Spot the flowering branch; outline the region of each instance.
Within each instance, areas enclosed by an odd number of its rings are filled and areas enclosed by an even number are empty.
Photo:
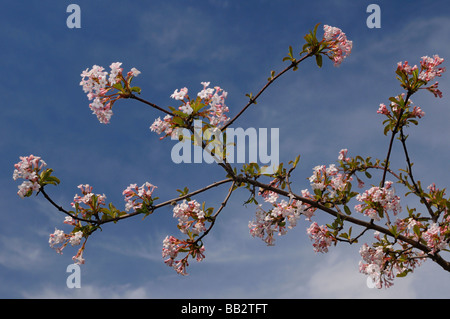
[[[106,195],[93,193],[90,185],[79,185],[82,195],[75,195],[71,212],[56,204],[44,190],[47,184],[58,185],[59,181],[41,158],[32,155],[22,158],[15,166],[13,178],[26,180],[19,186],[18,195],[22,198],[41,193],[59,211],[67,215],[64,223],[73,226],[73,230],[67,234],[57,228],[49,239],[50,246],[60,253],[69,243],[73,246],[83,244],[73,259],[78,263],[84,263],[83,254],[88,237],[104,224],[140,215],[148,216],[160,207],[173,205],[173,217],[178,220],[178,228],[186,239],[167,236],[163,242],[162,255],[166,264],[174,268],[179,274],[186,275],[190,257],[199,261],[205,258],[204,237],[208,235],[235,190],[242,187],[251,193],[246,203],[257,204],[255,219],[248,224],[251,236],[262,238],[267,245],[274,245],[274,234],[283,235],[296,226],[301,215],[310,223],[307,232],[316,252],[327,252],[329,247],[340,242],[355,244],[370,230],[374,231],[375,242],[370,246],[364,243],[360,249],[361,258],[360,271],[374,279],[378,288],[392,286],[393,277],[404,277],[427,259],[433,260],[445,270],[450,271],[450,262],[445,260],[440,253],[449,250],[450,232],[450,200],[445,198],[445,189],[440,190],[432,183],[426,193],[412,175],[412,166],[407,149],[404,128],[412,124],[417,125],[425,113],[411,102],[411,96],[421,89],[429,91],[436,97],[443,97],[437,83],[428,85],[435,77],[440,77],[445,70],[441,66],[443,59],[436,55],[422,58],[419,67],[409,65],[407,61],[398,63],[396,73],[401,86],[407,92],[390,98],[390,106],[381,104],[377,112],[384,116],[384,134],[391,132],[387,155],[383,163],[377,159],[347,156],[347,149],[340,150],[337,164],[315,166],[309,180],[312,191],[303,189],[300,195],[294,192],[291,176],[301,156],[288,163],[292,166],[287,170],[281,163],[274,173],[268,173],[256,163],[245,164],[239,171],[231,166],[223,156],[226,152],[226,145],[217,139],[199,141],[195,125],[196,121],[201,122],[201,132],[209,137],[230,127],[262,94],[276,80],[290,70],[296,71],[301,62],[313,55],[319,68],[325,55],[338,67],[350,53],[353,45],[341,29],[325,25],[322,40],[317,38],[318,23],[304,38],[305,42],[298,57],[294,57],[292,46],[282,61],[289,61],[290,65],[277,74],[273,71],[265,84],[255,96],[248,94],[249,101],[231,120],[227,115],[229,109],[225,102],[228,93],[218,86],[209,87],[210,82],[201,82],[203,89],[195,95],[191,95],[187,88],[176,89],[170,97],[180,103],[179,108],[171,107],[167,110],[137,96],[142,91],[139,87],[131,85],[132,80],[141,73],[133,67],[125,76],[120,62],[111,63],[109,73],[97,65],[83,71],[81,84],[88,98],[92,102],[89,106],[100,122],[106,124],[110,122],[113,104],[121,99],[134,99],[166,114],[156,119],[149,128],[164,138],[169,136],[185,141],[185,131],[192,133],[190,142],[208,152],[226,172],[226,178],[192,192],[185,188],[179,191],[181,196],[159,203],[153,194],[157,187],[146,181],[141,187],[131,183],[122,193],[125,197],[125,211],[117,209],[112,203],[106,204]],[[422,216],[417,210],[406,207],[407,215],[401,219],[402,207],[392,181],[385,180],[387,173],[421,199],[431,218]],[[217,210],[190,198],[227,182],[232,184]],[[407,165],[406,176],[394,172],[389,166],[394,139],[399,132]],[[383,171],[380,184],[360,192],[352,190],[355,179],[359,188],[365,188],[360,173],[370,180],[372,169]],[[313,221],[318,210],[334,218],[330,224],[320,225]],[[363,227],[356,236],[352,236],[352,226]],[[259,178],[272,178],[266,184]],[[351,209],[352,200],[358,203]],[[218,145],[225,148],[211,148]]]

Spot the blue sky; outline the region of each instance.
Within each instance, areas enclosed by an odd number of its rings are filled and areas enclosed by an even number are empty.
[[[349,154],[384,158],[388,141],[382,132],[381,117],[375,113],[379,104],[402,92],[395,78],[396,62],[407,60],[417,65],[421,56],[437,54],[450,59],[450,4],[446,1],[262,1],[170,1],[99,1],[75,1],[81,7],[81,29],[66,28],[68,1],[18,1],[1,4],[0,27],[3,44],[0,56],[3,79],[0,91],[3,98],[0,113],[1,150],[0,193],[0,297],[5,298],[388,298],[449,298],[450,275],[429,261],[388,290],[368,289],[364,275],[358,272],[359,246],[337,245],[327,254],[315,254],[305,231],[310,223],[303,221],[285,236],[277,238],[276,247],[266,247],[263,242],[250,236],[247,225],[254,215],[254,207],[241,205],[248,196],[244,191],[236,192],[205,241],[206,259],[201,263],[192,262],[187,277],[181,277],[163,263],[161,256],[162,241],[166,235],[180,235],[170,209],[162,209],[143,221],[139,217],[106,226],[89,239],[81,274],[82,289],[66,288],[67,268],[75,251],[67,248],[63,255],[56,254],[48,245],[48,236],[56,227],[64,229],[63,218],[42,196],[22,199],[16,195],[18,183],[12,180],[13,165],[24,155],[34,154],[42,157],[61,180],[61,186],[46,189],[55,201],[68,209],[79,184],[89,184],[119,207],[123,204],[122,190],[131,183],[141,184],[148,181],[158,186],[156,194],[163,200],[175,197],[177,188],[197,189],[225,176],[220,168],[205,164],[174,164],[170,159],[171,140],[162,140],[148,128],[160,113],[136,101],[119,101],[114,107],[114,115],[109,125],[100,124],[88,108],[88,101],[79,84],[81,71],[95,64],[106,67],[119,60],[127,71],[136,66],[142,73],[134,82],[142,88],[142,97],[162,106],[175,105],[169,96],[174,90],[185,86],[194,92],[201,89],[200,81],[208,81],[228,91],[227,103],[233,116],[247,103],[246,93],[256,93],[264,84],[271,70],[280,71],[287,65],[281,61],[290,45],[299,50],[305,34],[318,22],[341,28],[353,42],[353,53],[336,69],[328,59],[321,70],[308,60],[297,72],[290,72],[274,84],[234,125],[238,127],[280,128],[280,161],[287,162],[301,153],[300,165],[294,176],[296,190],[308,188],[307,179],[315,165],[334,163],[341,148],[349,148]],[[425,185],[435,182],[441,188],[448,186],[450,153],[448,149],[450,81],[446,73],[439,81],[445,97],[437,99],[425,91],[412,98],[426,113],[419,126],[412,129],[408,140],[416,177]],[[381,7],[381,29],[368,29],[366,8],[372,2]],[[217,206],[227,191],[226,185],[196,199]],[[393,165],[404,168],[400,145],[395,145]]]

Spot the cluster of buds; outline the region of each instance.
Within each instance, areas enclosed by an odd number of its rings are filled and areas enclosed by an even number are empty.
[[[420,63],[420,69],[417,65],[411,66],[408,61],[402,62],[398,62],[396,73],[398,75],[397,79],[401,82],[401,86],[407,90],[414,92],[416,91],[424,85],[426,85],[437,77],[441,77],[442,73],[446,71],[446,68],[440,66],[445,60],[437,55],[433,55],[433,57],[425,56],[422,57]],[[435,97],[442,97],[442,92],[438,88],[438,82],[435,82],[432,86],[422,88],[429,91],[435,95]]]

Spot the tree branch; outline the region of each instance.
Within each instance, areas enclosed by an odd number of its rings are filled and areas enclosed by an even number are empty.
[[[174,114],[162,108],[155,104],[141,98],[133,94],[128,95],[129,98],[135,99],[152,107],[169,115],[174,116]]]
[[[250,98],[249,102],[244,107],[240,112],[221,129],[223,131],[228,127],[243,114],[250,105],[256,102],[257,98],[277,79],[292,68],[293,68],[303,61],[307,58],[313,55],[313,53],[309,53],[300,59],[292,62],[290,65],[278,74],[269,80],[265,85],[254,97]]]

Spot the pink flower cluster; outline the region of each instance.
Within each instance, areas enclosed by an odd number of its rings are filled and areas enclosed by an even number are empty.
[[[225,124],[228,120],[226,113],[229,112],[229,108],[225,104],[225,100],[228,94],[226,91],[217,86],[213,89],[208,87],[210,84],[210,82],[200,82],[203,86],[203,90],[197,94],[204,102],[206,104],[210,106],[208,110],[207,118],[209,119],[211,125],[218,127],[222,124]]]
[[[135,184],[130,184],[122,193],[125,197],[125,210],[128,211],[132,210],[135,211],[142,208],[143,203],[149,203],[152,201],[152,197],[153,191],[158,187],[146,181],[140,188]]]
[[[262,209],[262,205],[259,205],[255,215],[255,220],[249,222],[248,226],[250,233],[253,237],[259,237],[269,246],[273,246],[275,241],[274,234],[278,233],[279,236],[287,234],[287,228],[293,228],[296,224],[297,220],[300,216],[300,212],[297,208],[283,200],[279,203],[276,203],[274,208],[267,212]],[[290,223],[286,229],[286,220]]]
[[[439,57],[438,55],[434,55],[433,58],[427,56],[423,56],[421,62],[420,60],[421,68],[421,73],[420,71],[418,78],[426,82],[428,82],[432,80],[436,77],[441,77],[441,74],[447,69],[439,67],[437,67],[443,63],[444,59]]]
[[[69,244],[73,246],[80,245],[83,235],[82,231],[73,232],[69,234],[65,234],[64,231],[55,228],[54,233],[49,235],[49,243],[50,247],[54,249],[57,253],[62,254],[62,250]],[[72,259],[78,264],[84,264],[85,261],[82,255],[83,248],[80,248],[78,252]],[[68,223],[67,218],[65,223]]]
[[[362,194],[358,194],[355,198],[359,201],[364,203],[362,204],[355,205],[355,210],[373,219],[378,221],[381,219],[379,214],[385,214],[389,210],[393,211],[394,215],[401,212],[400,199],[396,194],[391,181],[386,181],[384,187],[373,187],[366,191]]]
[[[259,194],[262,196],[265,202],[271,204],[272,208],[267,212],[263,209],[261,203],[258,207],[255,214],[255,219],[248,224],[250,234],[254,237],[260,238],[269,246],[273,246],[275,241],[274,234],[285,235],[288,229],[291,229],[295,227],[300,216],[303,215],[309,220],[313,216],[315,209],[309,205],[293,199],[289,202],[282,200],[278,203],[277,200],[279,195],[274,192],[266,190],[260,190]],[[307,190],[302,190],[302,196],[311,199],[312,197]],[[276,187],[277,183],[275,179],[271,184],[272,186]]]
[[[193,234],[197,235],[202,232],[206,231],[205,222],[205,212],[201,209],[201,205],[196,200],[192,200],[188,202],[185,199],[183,202],[177,205],[173,209],[173,217],[178,219],[178,227],[182,233],[186,234],[189,230]]]
[[[39,171],[47,165],[40,157],[32,155],[27,156],[20,156],[21,161],[15,164],[14,165],[13,179],[16,180],[20,178],[26,179],[19,187],[18,185],[19,190],[17,194],[22,198],[27,197],[31,195],[33,191],[38,191],[40,188],[39,180],[40,182]]]
[[[162,121],[160,117],[158,117],[150,127],[150,130],[157,133],[158,135],[162,133],[166,134],[160,139],[162,139],[167,136],[171,136],[173,131],[172,115],[166,115],[163,119]]]
[[[385,255],[383,251],[383,247],[381,246],[376,247],[375,249],[370,247],[364,243],[359,252],[363,260],[359,264],[359,268],[360,272],[367,275],[371,278],[373,283],[375,284],[377,288],[381,288],[384,280],[385,286],[390,287],[392,283],[393,276],[383,279],[382,274],[383,274],[384,266],[386,260]]]
[[[419,107],[415,105],[411,111],[410,109],[413,103],[410,98],[404,108],[404,114],[406,115],[405,120],[420,118],[425,117],[425,112]],[[390,118],[392,118],[392,113],[396,114],[397,118],[400,113],[401,107],[397,102],[391,101],[390,105],[389,105],[392,112],[388,110],[385,104],[381,103],[376,113],[385,115]],[[400,100],[404,101],[405,93],[402,93],[395,98],[395,100],[400,101]]]
[[[332,243],[336,241],[334,237],[331,234],[327,227],[323,225],[319,226],[316,222],[313,222],[307,230],[310,239],[314,241],[313,246],[315,252],[327,253],[328,252],[328,248]]]
[[[433,55],[433,57],[424,56],[421,58],[420,65],[420,71],[416,64],[413,66],[409,65],[408,61],[402,62],[398,62],[397,67],[397,73],[401,75],[406,78],[414,74],[415,73],[418,79],[422,81],[426,84],[432,80],[437,77],[441,77],[442,73],[446,71],[446,67],[439,67],[445,60],[437,55]],[[437,97],[442,98],[442,92],[438,88],[438,81],[432,85],[425,88],[432,93]],[[421,86],[424,83],[420,83]],[[403,73],[404,75],[400,74]]]
[[[179,108],[180,111],[187,115],[191,115],[194,111],[192,107],[193,103],[200,103],[210,107],[205,111],[200,111],[199,114],[208,118],[211,125],[217,127],[227,122],[228,118],[226,114],[229,110],[225,104],[225,100],[227,96],[227,92],[217,86],[213,88],[209,88],[210,82],[201,82],[203,89],[196,95],[202,100],[198,101],[196,100],[192,101],[189,97],[187,88],[176,89],[170,97],[183,103]],[[150,127],[150,130],[159,134],[164,133],[165,135],[161,139],[167,136],[171,136],[174,131],[175,124],[173,122],[173,117],[170,115],[166,115],[163,120],[159,117],[154,121]]]
[[[83,196],[75,195],[71,206],[75,208],[77,216],[80,212],[83,218],[84,218],[90,215],[95,211],[97,211],[100,205],[105,205],[106,196],[104,195],[96,194],[92,193],[92,187],[87,184],[81,184],[77,187],[82,191]],[[86,208],[81,206],[80,203],[89,206]]]
[[[328,42],[328,46],[329,52],[328,50],[327,54],[329,58],[333,60],[335,66],[339,66],[346,57],[351,54],[352,46],[352,41],[348,40],[344,32],[340,29],[336,27],[332,27],[328,25],[324,25],[324,32],[323,41]],[[332,55],[328,55],[330,53]]]
[[[448,242],[445,237],[444,233],[448,231],[449,227],[448,227],[446,222],[446,226],[441,227],[438,223],[433,223],[428,228],[422,235],[422,237],[426,242],[427,246],[431,249],[431,254],[433,254],[443,249],[448,248]]]
[[[113,104],[119,99],[122,98],[121,92],[117,93],[107,94],[115,90],[114,86],[122,81],[129,83],[132,77],[138,76],[141,72],[134,68],[129,71],[126,79],[122,76],[123,68],[121,68],[122,62],[115,62],[110,65],[111,72],[108,74],[102,66],[94,65],[89,71],[89,68],[83,71],[81,75],[82,79],[80,83],[89,100],[93,100],[89,106],[100,122],[101,123],[105,124],[109,123],[110,119],[113,114],[112,109]]]
[[[311,184],[311,188],[314,190],[318,189],[323,192],[329,191],[329,196],[332,198],[336,196],[337,192],[343,191],[348,183],[352,181],[352,177],[346,174],[341,174],[335,164],[332,164],[327,167],[324,165],[320,165],[313,168],[313,175],[310,176],[309,180]],[[341,150],[339,157],[340,160],[349,160],[345,157],[346,155],[346,150]]]
[[[387,288],[393,285],[394,278],[399,275],[405,275],[413,270],[422,264],[426,256],[424,252],[408,248],[400,240],[399,243],[401,247],[399,250],[395,250],[392,244],[381,239],[379,232],[375,232],[375,238],[380,242],[371,247],[370,247],[365,243],[359,250],[362,259],[359,263],[359,268],[360,272],[370,277],[373,283],[379,289],[383,287],[383,286]]]
[[[182,275],[187,275],[186,268],[189,265],[188,260],[189,255],[196,258],[197,262],[202,261],[205,257],[203,253],[205,249],[203,245],[199,247],[193,244],[183,240],[180,240],[172,236],[167,236],[163,242],[162,257],[165,258],[164,262],[169,266],[175,268],[176,272]],[[190,252],[184,258],[177,260],[178,254],[186,251]]]

